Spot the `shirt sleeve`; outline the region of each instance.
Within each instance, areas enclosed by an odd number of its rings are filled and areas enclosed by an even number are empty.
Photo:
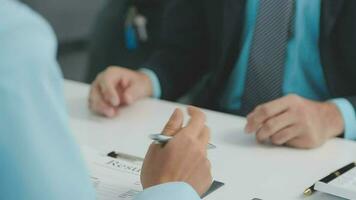
[[[147,75],[150,79],[152,83],[153,87],[153,93],[152,97],[155,98],[161,98],[161,87],[160,82],[157,75],[156,74],[156,73],[151,70],[146,68],[144,68],[140,69],[141,72]]]
[[[136,196],[137,197],[133,200],[168,200],[166,199],[173,200],[201,200],[201,199],[195,190],[189,185],[185,183],[181,182],[175,182],[173,183],[168,183],[160,185],[145,189],[143,192]]]
[[[1,199],[15,199],[19,200],[40,199],[62,200],[64,199],[95,200],[95,191],[91,183],[79,149],[69,128],[62,89],[62,77],[56,61],[56,52],[57,46],[54,34],[49,25],[29,8],[18,1],[10,0],[0,0],[0,131],[0,178],[0,189]]]
[[[355,140],[356,140],[356,116],[354,108],[351,103],[347,100],[343,98],[339,98],[341,99],[335,99],[330,101],[335,104],[338,108],[341,111],[344,123],[344,136],[346,139]]]

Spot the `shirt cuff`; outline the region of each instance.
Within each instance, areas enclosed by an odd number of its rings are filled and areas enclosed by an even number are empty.
[[[166,199],[175,200],[201,200],[201,199],[195,190],[189,185],[185,183],[181,182],[171,182],[173,183],[168,183],[155,186],[146,189],[135,197],[134,200],[168,200]]]
[[[339,98],[341,99],[335,99],[330,101],[335,104],[338,108],[342,114],[343,119],[344,123],[344,136],[346,139],[355,140],[356,140],[356,117],[355,110],[351,103],[347,100],[343,98]]]
[[[147,75],[151,81],[152,83],[153,88],[153,92],[152,96],[153,98],[157,98],[157,99],[161,97],[161,86],[158,78],[156,74],[156,73],[151,70],[146,68],[143,68],[139,70],[141,72]]]

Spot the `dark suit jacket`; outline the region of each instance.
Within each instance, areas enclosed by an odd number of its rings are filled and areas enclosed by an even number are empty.
[[[160,48],[151,58],[146,65],[156,72],[161,83],[163,98],[173,100],[185,93],[199,81],[201,77],[207,74],[208,78],[202,90],[194,99],[194,105],[220,110],[218,102],[226,85],[231,72],[241,51],[242,35],[245,19],[246,0],[170,0],[163,23]],[[322,65],[327,82],[327,86],[333,98],[343,97],[348,99],[356,109],[356,0],[322,0],[320,26],[320,39],[319,43]]]
[[[97,75],[108,67],[113,65],[129,67],[135,69],[143,64],[150,56],[158,41],[159,34],[163,12],[166,0],[134,0],[107,0],[105,5],[97,17],[97,19],[91,36],[89,50],[88,71],[86,79],[86,82],[90,83],[94,81]],[[125,24],[129,7],[133,5],[136,6],[139,13],[145,16],[149,22],[147,25],[147,31],[150,39],[146,42],[139,42],[138,48],[133,50],[127,50],[125,42]]]

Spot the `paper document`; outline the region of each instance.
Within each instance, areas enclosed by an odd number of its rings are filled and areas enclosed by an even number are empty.
[[[97,200],[128,200],[132,199],[137,194],[142,191],[142,187],[140,183],[140,176],[142,161],[133,161],[125,159],[117,158],[112,158],[107,156],[103,153],[94,150],[87,147],[83,147],[82,151],[89,168],[91,179],[97,192]]]
[[[107,153],[94,150],[88,147],[82,147],[82,152],[87,163],[93,184],[96,190],[97,198],[99,200],[130,200],[134,198],[138,193],[142,191],[142,187],[140,181],[141,167],[143,163],[143,159],[133,156],[128,155],[123,153],[118,153],[119,156],[115,158],[108,156],[107,157]],[[208,195],[224,185],[222,182],[214,181],[210,189],[202,196],[204,197]]]

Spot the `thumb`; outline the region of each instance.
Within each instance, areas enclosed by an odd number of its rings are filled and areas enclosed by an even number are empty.
[[[162,132],[162,134],[169,136],[173,136],[182,128],[183,122],[183,112],[179,109],[175,109],[175,110],[166,124]]]
[[[103,97],[107,102],[113,106],[117,106],[120,104],[120,100],[117,92],[115,88],[116,88],[117,82],[116,80],[108,80],[103,78],[103,80],[98,81],[98,83],[97,84],[100,90],[100,92],[103,96]],[[93,84],[95,88],[96,82],[93,83]]]
[[[128,104],[129,105],[131,104],[137,100],[141,98],[146,97],[143,90],[145,90],[141,87],[142,86],[132,82],[130,83],[129,83],[124,91],[123,95],[123,99],[124,103]]]

